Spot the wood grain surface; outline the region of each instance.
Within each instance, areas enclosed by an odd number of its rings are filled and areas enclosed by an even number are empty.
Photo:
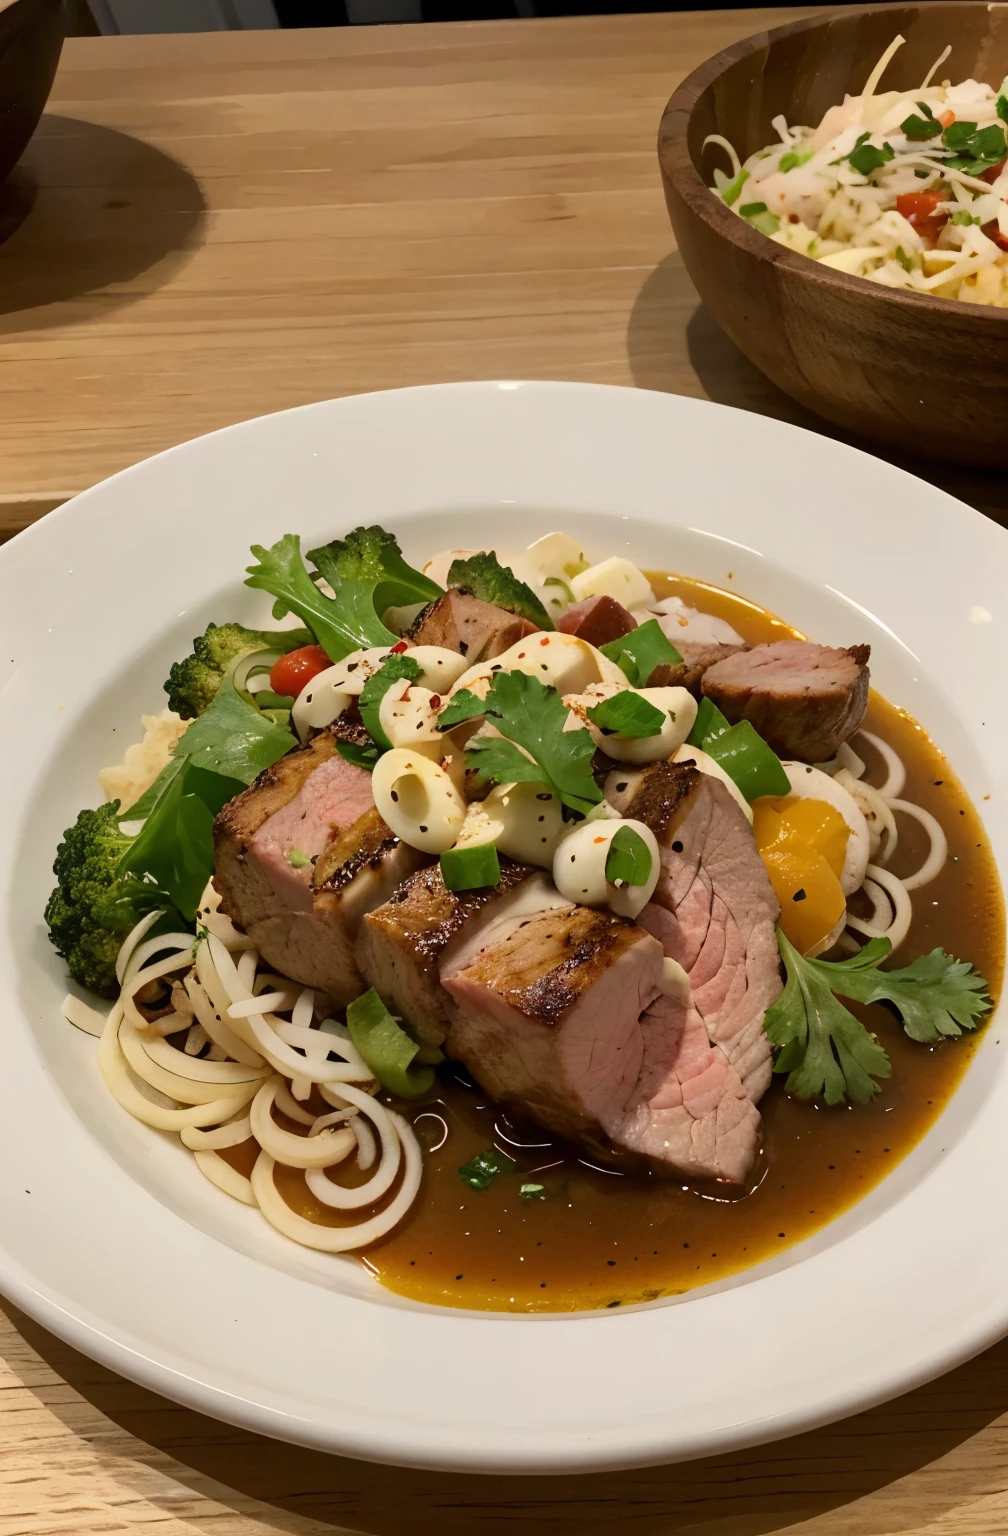
[[[0,201],[0,537],[100,478],[176,441],[251,415],[357,389],[500,375],[585,379],[671,390],[818,425],[758,376],[700,307],[673,245],[655,162],[655,128],[671,89],[702,59],[737,38],[802,12],[749,11],[412,28],[71,40],[42,129]],[[0,1535],[311,1536],[315,1533],[438,1536],[504,1531],[642,1536],[993,1536],[1008,1532],[1008,1343],[893,1404],[819,1432],[734,1456],[616,1476],[519,1479],[438,1476],[375,1468],[267,1442],[179,1408],[93,1364],[11,1309],[0,1315]],[[929,469],[927,474],[1004,521],[1008,504],[1004,477]],[[819,1348],[825,1373],[844,1350],[825,1317]],[[886,1277],[865,1275],[865,1326],[871,1328],[871,1293]]]

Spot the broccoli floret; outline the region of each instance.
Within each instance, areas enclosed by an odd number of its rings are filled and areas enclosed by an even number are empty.
[[[454,560],[448,571],[448,586],[465,589],[478,599],[519,615],[543,630],[551,630],[555,627],[545,608],[528,585],[518,579],[509,567],[501,565],[494,551],[478,553],[468,558]]]
[[[119,801],[113,801],[96,810],[84,809],[59,845],[53,869],[58,882],[46,906],[45,917],[53,944],[66,961],[71,978],[103,997],[115,998],[119,990],[114,967],[120,946],[139,919],[156,907],[171,908],[171,903],[158,886],[134,874],[119,875],[119,863],[132,841],[118,826]]]
[[[274,615],[294,612],[311,629],[316,640],[333,660],[339,660],[356,649],[392,645],[399,639],[380,620],[387,607],[426,602],[441,595],[441,587],[409,566],[404,560],[395,538],[380,527],[354,529],[344,540],[336,540],[309,553],[308,558],[316,565],[317,575],[308,573],[297,536],[289,533],[270,548],[251,546],[257,563],[248,569],[247,585],[263,589],[275,597]],[[322,577],[333,590],[334,597],[327,596],[316,583]]]
[[[173,665],[164,687],[170,708],[186,719],[196,718],[204,712],[214,697],[230,664],[240,656],[256,650],[267,649],[283,653],[313,643],[313,637],[307,630],[271,631],[252,630],[234,622],[217,626],[211,622],[203,635],[194,638],[192,654]]]

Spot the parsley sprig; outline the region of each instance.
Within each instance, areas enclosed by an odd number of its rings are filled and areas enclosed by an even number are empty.
[[[466,765],[494,782],[541,782],[558,796],[565,806],[585,814],[604,797],[590,770],[596,746],[588,729],[564,730],[570,713],[557,690],[522,672],[497,672],[480,710],[502,735],[475,739],[465,754]]]
[[[783,993],[765,1015],[764,1026],[771,1043],[780,1048],[774,1067],[775,1074],[788,1074],[784,1089],[796,1098],[808,1100],[823,1096],[830,1106],[849,1100],[864,1105],[881,1089],[877,1080],[890,1076],[889,1056],[881,1044],[839,1000],[837,994],[863,1004],[889,1002],[899,1013],[906,1033],[916,1041],[931,1043],[975,1029],[991,1006],[984,979],[967,963],[955,960],[939,948],[898,970],[882,971],[879,964],[892,950],[888,938],[871,939],[858,954],[840,962],[804,958],[778,929],[778,942],[788,978]]]

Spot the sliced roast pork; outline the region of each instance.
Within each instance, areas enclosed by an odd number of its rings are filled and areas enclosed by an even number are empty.
[[[651,902],[640,915],[639,922],[660,940],[666,955],[681,964],[689,976],[695,1006],[712,1044],[722,1049],[755,1105],[769,1085],[772,1065],[770,1046],[763,1028],[764,1013],[781,991],[776,925],[780,909],[745,815],[723,784],[691,766],[659,762],[635,774],[611,773],[606,786],[607,799],[626,817],[642,820],[652,829],[661,849],[662,871]]]
[[[703,678],[708,669],[720,661],[748,650],[744,643],[739,644],[692,642],[677,638],[673,635],[672,639],[683,660],[679,663],[663,663],[654,669],[648,680],[649,686],[683,686],[699,698]]]
[[[441,1045],[449,1028],[443,980],[476,956],[481,947],[502,934],[510,933],[531,917],[552,908],[570,906],[541,870],[500,858],[501,881],[499,886],[453,893],[445,885],[438,866],[418,872],[391,895],[385,903],[368,914],[361,925],[356,948],[357,963],[368,984],[373,985],[392,1012],[407,1023],[415,1037],[425,1043]]]
[[[712,1046],[697,1010],[665,993],[669,984],[661,945],[642,928],[597,908],[569,907],[538,916],[482,945],[475,956],[444,979],[451,1025],[446,1047],[497,1102],[520,1109],[542,1125],[608,1159],[614,1150],[632,1154],[664,1172],[741,1182],[752,1165],[759,1143],[760,1118],[723,1051]]]
[[[868,702],[870,646],[864,644],[840,650],[801,640],[786,640],[754,647],[710,666],[703,675],[702,689],[732,723],[747,718],[780,757],[815,763],[833,758],[841,744],[856,732],[864,720]]]
[[[308,746],[280,760],[222,810],[214,823],[215,881],[225,913],[248,934],[267,961],[292,979],[322,989],[340,1006],[358,996],[363,987],[352,951],[363,914],[386,900],[396,886],[427,860],[395,838],[375,810],[369,773],[339,756],[334,733],[328,730],[315,737]]]
[[[465,589],[451,588],[422,611],[414,622],[408,636],[415,645],[433,645],[459,652],[473,665],[501,654],[527,635],[535,632],[536,626],[527,620],[506,610],[478,599]]]
[[[574,635],[597,647],[622,637],[637,627],[637,619],[613,597],[606,595],[597,595],[572,605],[557,621],[557,630]]]

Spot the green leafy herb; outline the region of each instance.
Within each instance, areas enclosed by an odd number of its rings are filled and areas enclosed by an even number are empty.
[[[867,177],[893,159],[895,153],[887,141],[880,148],[868,143],[870,135],[866,133],[860,136],[854,148],[846,158],[854,170]]]
[[[501,875],[496,846],[492,842],[483,844],[473,844],[447,850],[440,855],[440,867],[443,880],[447,889],[455,891],[494,887],[500,884]]]
[[[778,928],[778,940],[788,979],[781,995],[765,1014],[763,1027],[772,1044],[780,1048],[773,1072],[787,1075],[784,1090],[798,1099],[812,1100],[822,1095],[829,1106],[849,1100],[865,1105],[880,1089],[877,1080],[889,1077],[891,1070],[888,1054],[866,1029],[833,995],[834,964],[804,959]]]
[[[914,174],[917,179],[928,179],[932,173],[932,172],[926,169],[915,169]]]
[[[941,125],[935,118],[927,103],[921,101],[917,103],[921,116],[911,115],[901,123],[900,127],[905,136],[912,141],[925,141],[938,136],[941,132]]]
[[[604,798],[590,770],[595,747],[591,734],[585,729],[564,730],[569,712],[557,690],[522,672],[497,672],[482,708],[502,736],[476,739],[465,753],[466,765],[494,782],[541,782],[556,794],[564,805],[583,814]]]
[[[610,843],[605,868],[606,881],[613,884],[618,882],[630,886],[645,886],[650,876],[652,868],[652,855],[647,845],[633,827],[623,824],[616,832]]]
[[[531,1182],[521,1184],[520,1193],[524,1199],[544,1200],[546,1196],[545,1188],[542,1184]]]
[[[381,726],[379,715],[381,701],[390,688],[396,683],[405,680],[416,681],[422,674],[422,670],[414,658],[404,653],[393,653],[386,657],[379,668],[369,676],[362,689],[358,702],[362,720],[373,741],[381,747],[387,749],[391,747],[391,742]]]
[[[979,225],[981,222],[980,218],[971,214],[968,210],[963,208],[958,210],[952,214],[950,222],[954,225],[966,226],[973,225]]]
[[[293,868],[310,868],[312,865],[312,860],[302,850],[294,848],[290,850],[287,855],[288,861]]]
[[[769,236],[775,234],[780,228],[780,218],[769,211],[765,202],[757,202],[741,206],[739,213],[755,228],[760,232]]]
[[[207,708],[187,729],[173,750],[173,760],[184,759],[197,768],[249,786],[260,774],[298,744],[293,736],[266,716],[235,689],[231,668]],[[132,807],[130,817],[138,816],[137,807]]]
[[[664,726],[667,711],[658,708],[640,694],[630,690],[624,690],[610,698],[602,700],[598,705],[588,708],[586,712],[589,720],[605,733],[634,738],[644,738],[658,734]]]
[[[524,617],[538,629],[551,630],[555,627],[545,608],[528,585],[518,579],[510,568],[501,564],[493,551],[478,553],[470,557],[453,561],[449,569],[447,578],[449,587],[464,588],[479,599]]]
[[[731,724],[709,697],[704,696],[699,704],[695,721],[687,740],[688,744],[704,750],[708,739],[714,739],[728,731]]]
[[[383,1087],[400,1097],[415,1098],[425,1094],[433,1084],[434,1074],[432,1067],[419,1067],[412,1065],[420,1047],[402,1028],[386,1007],[375,990],[371,988],[347,1006],[346,1013],[347,1024],[352,1042]]]
[[[335,744],[338,752],[345,760],[372,772],[382,750],[375,744],[365,745],[337,740]]]
[[[782,173],[786,173],[804,164],[812,158],[814,152],[810,149],[801,151],[789,151],[782,155],[779,164],[779,169]]]
[[[991,1006],[984,979],[966,962],[956,961],[939,948],[900,969],[883,971],[878,966],[892,950],[888,938],[873,939],[855,957],[832,962],[802,957],[778,929],[778,938],[788,980],[780,999],[768,1010],[763,1024],[772,1043],[782,1048],[773,1070],[789,1074],[785,1088],[797,1098],[810,1099],[822,1094],[828,1104],[841,1103],[846,1097],[863,1104],[880,1090],[874,1079],[890,1076],[889,1059],[883,1048],[835,997],[834,993],[864,1004],[887,1002],[895,1007],[910,1038],[927,1044],[976,1028]]]
[[[476,1156],[469,1162],[458,1169],[461,1180],[474,1190],[486,1191],[498,1175],[514,1173],[516,1169],[514,1161],[496,1148],[492,1147]]]
[[[998,96],[996,106],[997,116],[1008,125],[1008,96],[1002,94]]]
[[[913,270],[913,262],[901,245],[897,245],[895,252],[895,258],[902,268],[908,273]]]
[[[461,689],[444,707],[439,713],[436,728],[442,732],[468,720],[484,715],[486,711],[485,701],[467,689]]]
[[[601,652],[622,670],[633,687],[646,686],[655,669],[661,665],[675,666],[682,663],[682,656],[667,637],[655,618],[640,625],[625,635],[600,647]]]
[[[166,779],[161,793],[137,834],[125,850],[119,864],[119,872],[152,877],[188,923],[194,920],[200,898],[214,869],[213,828],[214,814],[192,789],[192,772],[183,759],[177,770]]]
[[[720,194],[722,199],[728,206],[732,206],[737,200],[745,183],[749,178],[750,172],[743,168],[738,172],[736,176],[723,187]]]
[[[297,535],[287,534],[269,549],[254,544],[251,551],[258,562],[248,568],[247,585],[267,591],[275,598],[274,616],[279,618],[289,612],[297,613],[332,660],[339,660],[356,649],[394,644],[398,638],[382,623],[380,615],[388,608],[429,601],[441,594],[441,587],[407,565],[393,536],[379,527],[354,529],[345,540],[335,540],[307,555],[333,590],[334,597],[325,596],[306,567]]]
[[[954,122],[942,133],[942,144],[955,153],[946,163],[951,167],[971,175],[980,176],[1004,160],[1008,152],[1004,129],[997,124],[992,124],[978,132],[976,122]]]

